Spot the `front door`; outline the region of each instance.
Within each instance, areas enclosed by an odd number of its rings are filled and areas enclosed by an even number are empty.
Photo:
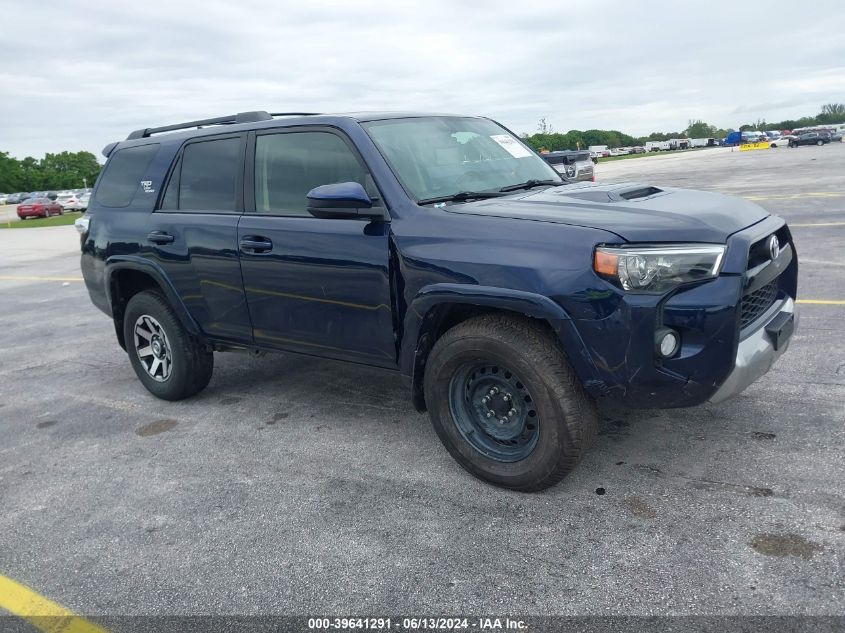
[[[375,197],[379,196],[359,156],[341,133],[324,128],[294,128],[290,130],[256,133],[247,146],[246,210],[238,225],[241,270],[256,344],[271,347],[395,368],[396,348],[389,276],[389,222],[354,219],[322,219],[311,216],[306,209],[306,193],[316,186],[341,182],[359,181]]]

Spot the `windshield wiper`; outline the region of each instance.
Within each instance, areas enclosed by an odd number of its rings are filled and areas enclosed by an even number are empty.
[[[562,181],[558,181],[549,179],[547,180],[530,179],[525,182],[506,186],[498,190],[501,192],[507,192],[516,191],[522,189],[528,189],[539,186],[559,185],[566,184]]]
[[[473,199],[480,199],[500,197],[504,195],[502,192],[480,191],[462,191],[454,194],[443,196],[424,199],[417,201],[421,205],[442,202],[458,202]]]

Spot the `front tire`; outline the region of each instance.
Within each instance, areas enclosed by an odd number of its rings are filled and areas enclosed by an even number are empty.
[[[822,140],[818,140],[817,143],[818,146],[820,146],[824,145],[824,141]]]
[[[426,364],[424,383],[426,401],[434,428],[446,448],[461,466],[475,476],[499,486],[526,492],[539,491],[558,483],[577,465],[595,435],[598,421],[594,403],[585,392],[551,332],[527,319],[498,315],[486,315],[468,320],[447,331],[436,343]]]
[[[206,387],[213,373],[213,353],[185,329],[164,297],[156,291],[144,291],[133,296],[129,301],[125,310],[123,328],[125,345],[133,368],[140,381],[150,393],[164,400],[180,400],[194,395]]]

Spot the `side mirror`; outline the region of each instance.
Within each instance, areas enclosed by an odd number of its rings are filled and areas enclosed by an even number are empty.
[[[314,216],[320,218],[361,218],[382,217],[381,211],[373,212],[371,199],[361,184],[356,182],[346,182],[319,186],[307,193],[307,210]]]

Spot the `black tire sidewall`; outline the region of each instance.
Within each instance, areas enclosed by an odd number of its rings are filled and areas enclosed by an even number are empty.
[[[147,390],[157,397],[167,400],[178,400],[192,395],[206,385],[196,388],[196,357],[198,352],[212,355],[204,350],[197,350],[198,343],[183,327],[163,296],[153,291],[144,291],[133,296],[127,304],[123,324],[124,338],[131,365],[139,379]],[[167,338],[171,354],[171,373],[167,380],[160,382],[151,377],[143,366],[135,348],[134,329],[137,319],[143,315],[148,315],[154,318],[161,326]]]
[[[512,488],[532,488],[536,482],[549,476],[556,471],[562,454],[580,453],[582,447],[566,439],[568,426],[562,421],[571,419],[572,411],[566,411],[540,372],[521,352],[498,340],[481,336],[469,336],[447,342],[429,362],[426,368],[425,386],[426,400],[435,430],[447,449],[460,465],[473,474],[492,483]],[[453,374],[466,364],[473,361],[502,364],[516,374],[526,387],[531,395],[538,414],[539,434],[537,445],[530,455],[520,461],[507,463],[498,461],[485,456],[471,445],[460,432],[452,417],[450,403],[450,384]]]

